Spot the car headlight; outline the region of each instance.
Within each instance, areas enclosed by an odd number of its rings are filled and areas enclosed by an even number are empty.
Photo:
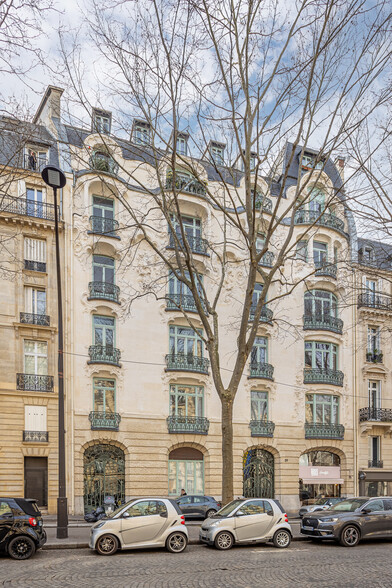
[[[216,521],[209,524],[211,525],[208,526],[212,527],[215,527],[219,525],[220,523],[220,521]]]
[[[94,524],[94,529],[98,529],[105,525],[105,521],[101,521],[103,522],[100,522],[95,525]]]
[[[324,523],[336,522],[340,519],[336,518],[330,517],[332,518],[328,518],[324,519],[321,521],[319,522]]]

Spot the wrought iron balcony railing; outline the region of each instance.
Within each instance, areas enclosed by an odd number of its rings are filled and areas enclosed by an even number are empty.
[[[98,216],[90,216],[91,232],[95,234],[105,235],[109,237],[120,238],[116,233],[118,231],[119,225],[118,221],[114,219],[110,218],[105,218]]]
[[[24,269],[33,271],[42,272],[46,272],[46,264],[45,262],[41,262],[29,260],[24,259]]]
[[[336,279],[337,275],[337,265],[333,263],[324,262],[319,264],[320,263],[315,264],[316,270],[315,275],[318,276],[322,276],[329,277],[335,279]]]
[[[88,299],[99,299],[108,300],[119,304],[119,298],[120,288],[114,284],[107,282],[93,281],[88,284],[89,290],[89,295]]]
[[[202,255],[208,255],[208,241],[205,239],[200,237],[187,235],[186,240],[192,252]],[[170,234],[169,239],[169,248],[174,250],[176,246],[182,248],[183,248],[183,242],[182,235],[177,234],[175,240],[173,234]]]
[[[383,468],[383,461],[381,460],[374,460],[374,459],[368,461],[368,468]]]
[[[0,212],[3,212],[53,221],[55,220],[55,208],[53,204],[37,202],[26,198],[12,197],[8,195],[0,195]],[[59,212],[59,207],[56,208]]]
[[[180,177],[176,177],[175,184],[174,184],[173,177],[168,177],[166,180],[166,189],[172,190],[174,185],[177,191],[184,192],[192,194],[201,195],[206,195],[206,190],[205,185],[195,179],[190,178],[188,179]]]
[[[189,312],[198,312],[193,295],[177,294],[166,294],[166,301],[167,303],[166,308],[168,310],[181,310]]]
[[[255,209],[258,210],[262,209],[263,213],[264,212],[272,213],[273,204],[271,199],[258,192],[256,192],[255,199]]]
[[[24,169],[26,169],[37,172],[41,172],[48,164],[48,159],[45,157],[32,158],[28,153],[24,155]]]
[[[121,420],[121,415],[117,413],[112,412],[98,411],[92,411],[89,415],[89,419],[91,423],[91,430],[108,430],[119,431],[119,424]]]
[[[305,423],[305,439],[335,439],[344,440],[344,433],[345,429],[343,425],[337,424],[327,424],[309,423]]]
[[[366,362],[377,363],[383,363],[383,353],[381,352],[367,352],[366,355]]]
[[[367,407],[359,409],[359,422],[373,421],[384,422],[392,423],[392,409],[378,408],[370,407]]]
[[[209,420],[205,417],[198,417],[176,416],[171,416],[167,417],[167,424],[169,433],[194,433],[202,435],[207,435],[209,428]]]
[[[272,267],[273,265],[275,256],[273,252],[269,251],[267,251],[261,258],[259,262],[259,265],[266,267]]]
[[[326,212],[321,214],[317,211],[307,210],[299,210],[295,212],[294,222],[296,225],[307,224],[315,224],[323,226],[334,229],[344,234],[344,222],[334,214]]]
[[[339,386],[343,386],[344,375],[342,371],[332,369],[324,368],[304,368],[304,383],[324,383]]]
[[[23,431],[23,442],[48,442],[49,438],[49,433],[46,431]]]
[[[270,421],[260,420],[251,420],[249,425],[251,430],[251,437],[273,437],[275,427],[275,423]]]
[[[93,154],[90,159],[90,168],[99,171],[109,173],[116,175],[118,171],[118,165],[110,156],[106,156],[102,154]]]
[[[50,318],[48,315],[42,314],[36,314],[32,313],[20,312],[20,323],[44,326],[50,326]]]
[[[53,392],[54,386],[54,380],[53,376],[19,373],[17,373],[17,390],[34,391]]]
[[[364,292],[359,295],[358,300],[358,308],[364,307],[387,311],[392,311],[392,297],[388,296],[380,295],[376,293],[369,292]]]
[[[166,371],[187,371],[208,374],[209,360],[206,358],[201,357],[191,354],[167,354],[165,360],[166,358],[166,364],[167,366]]]
[[[89,364],[96,363],[101,363],[115,365],[120,367],[120,360],[121,354],[120,350],[112,346],[93,345],[90,346],[88,351],[90,359],[88,362]]]
[[[261,311],[260,318],[260,322],[271,323],[273,318],[273,311],[269,309],[266,305],[264,305]],[[256,305],[252,305],[250,309],[250,313],[249,320],[252,321],[254,320],[256,312]]]
[[[343,326],[343,321],[336,317],[329,315],[308,314],[303,316],[303,330],[324,330],[342,334]]]
[[[274,367],[268,363],[261,362],[259,363],[250,363],[250,373],[249,378],[261,378],[273,380]]]

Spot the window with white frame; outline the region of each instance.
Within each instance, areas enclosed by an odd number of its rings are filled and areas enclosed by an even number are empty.
[[[26,237],[24,239],[24,263],[25,269],[36,271],[46,272],[46,240]]]
[[[35,287],[27,286],[25,288],[25,312],[38,315],[46,315],[46,293],[45,289],[40,289]]]
[[[176,148],[176,152],[180,155],[186,156],[187,155],[188,147],[188,137],[185,135],[178,135],[177,137]]]
[[[381,382],[378,380],[368,380],[368,388],[369,408],[377,411],[377,410],[381,408]]]
[[[24,374],[43,375],[48,375],[48,363],[47,342],[43,342],[28,340],[24,340]]]
[[[105,134],[109,134],[111,129],[111,117],[110,113],[98,110],[93,110],[93,131],[98,133]]]
[[[268,392],[264,391],[259,391],[251,390],[251,420],[262,421],[268,421]]]
[[[141,121],[134,121],[133,130],[133,142],[138,145],[151,145],[151,128],[149,123]]]
[[[308,260],[308,244],[307,240],[301,240],[296,243],[296,249],[295,258],[301,260],[305,262]]]
[[[34,171],[41,171],[47,165],[48,161],[48,149],[36,146],[28,146],[25,148],[24,163],[24,168]]]
[[[30,431],[43,432],[47,431],[47,407],[43,406],[25,405],[25,422],[24,431]]]
[[[312,423],[317,424],[339,424],[339,397],[327,394],[306,394],[306,422],[310,424]]]
[[[215,163],[219,165],[223,165],[224,163],[224,147],[217,144],[211,144],[210,148],[210,152],[212,159]]]
[[[316,268],[321,268],[327,263],[328,259],[328,246],[326,243],[315,241],[313,241],[313,257]]]
[[[367,347],[367,352],[373,354],[375,354],[379,352],[380,348],[380,328],[378,327],[368,326]]]

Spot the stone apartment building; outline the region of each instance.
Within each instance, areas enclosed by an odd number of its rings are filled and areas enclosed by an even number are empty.
[[[138,239],[128,221],[127,203],[141,210],[147,208],[161,180],[170,192],[173,172],[162,163],[159,178],[148,146],[150,128],[145,121],[136,120],[129,141],[112,135],[110,113],[94,109],[90,128],[74,128],[61,120],[61,88],[48,87],[26,137],[18,136],[21,161],[14,156],[3,162],[5,174],[11,174],[10,188],[0,203],[0,235],[11,235],[13,256],[3,280],[0,337],[2,356],[0,400],[0,494],[36,496],[53,513],[57,496],[56,301],[52,194],[46,193],[38,170],[46,161],[62,167],[68,181],[61,195],[62,270],[64,291],[67,488],[70,512],[81,513],[99,504],[106,493],[121,499],[146,494],[177,495],[183,487],[189,493],[221,496],[221,409],[201,340],[189,324],[178,306],[185,307],[198,329],[202,329],[193,300],[175,277],[162,267],[142,240],[129,264],[124,262],[126,249]],[[288,510],[294,510],[301,500],[322,494],[343,495],[389,491],[392,460],[389,437],[392,418],[388,322],[392,313],[389,251],[378,243],[357,239],[354,222],[341,197],[317,220],[330,194],[342,189],[342,161],[326,161],[313,184],[315,153],[309,151],[301,161],[298,148],[290,164],[288,186],[281,210],[294,198],[297,182],[308,182],[318,195],[295,215],[293,255],[285,262],[284,273],[300,282],[292,295],[277,301],[281,286],[274,284],[260,319],[256,340],[234,404],[234,479],[236,495],[279,497]],[[224,169],[224,144],[211,142],[206,157],[196,162],[202,182],[183,175],[179,185],[182,221],[206,292],[214,291],[214,258],[208,252],[221,241],[222,214],[205,198],[205,185],[218,192],[221,181],[211,160]],[[233,268],[219,306],[219,321],[227,333],[222,342],[223,367],[229,372],[235,345],[236,302],[246,281],[237,247],[227,248]],[[274,209],[280,186],[279,174],[270,186],[260,177],[254,191],[262,194],[260,232]],[[283,220],[262,262],[267,272],[289,227]],[[161,218],[156,217],[156,247],[171,249],[173,238]],[[226,176],[234,195],[244,187],[240,170]],[[15,130],[10,121],[3,121],[1,141],[11,146]],[[129,298],[155,280],[154,292],[136,297],[130,307]],[[290,162],[293,146],[288,143],[282,154],[282,169]],[[186,133],[177,147],[186,156]],[[229,242],[237,243],[239,238],[233,229]],[[255,290],[253,303],[257,302],[261,284]]]

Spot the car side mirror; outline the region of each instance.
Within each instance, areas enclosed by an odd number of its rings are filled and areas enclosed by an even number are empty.
[[[371,509],[367,508],[366,508],[362,510],[363,515],[364,514],[368,514],[372,512]]]
[[[244,516],[245,514],[243,511],[239,510],[235,513],[235,516]]]
[[[270,511],[270,510],[265,513],[269,516],[274,516],[274,515],[273,511]]]
[[[160,512],[159,515],[160,516],[163,518],[167,518],[168,514],[167,516],[167,512]]]
[[[130,514],[128,512],[124,512],[122,516],[122,518],[130,518]]]

